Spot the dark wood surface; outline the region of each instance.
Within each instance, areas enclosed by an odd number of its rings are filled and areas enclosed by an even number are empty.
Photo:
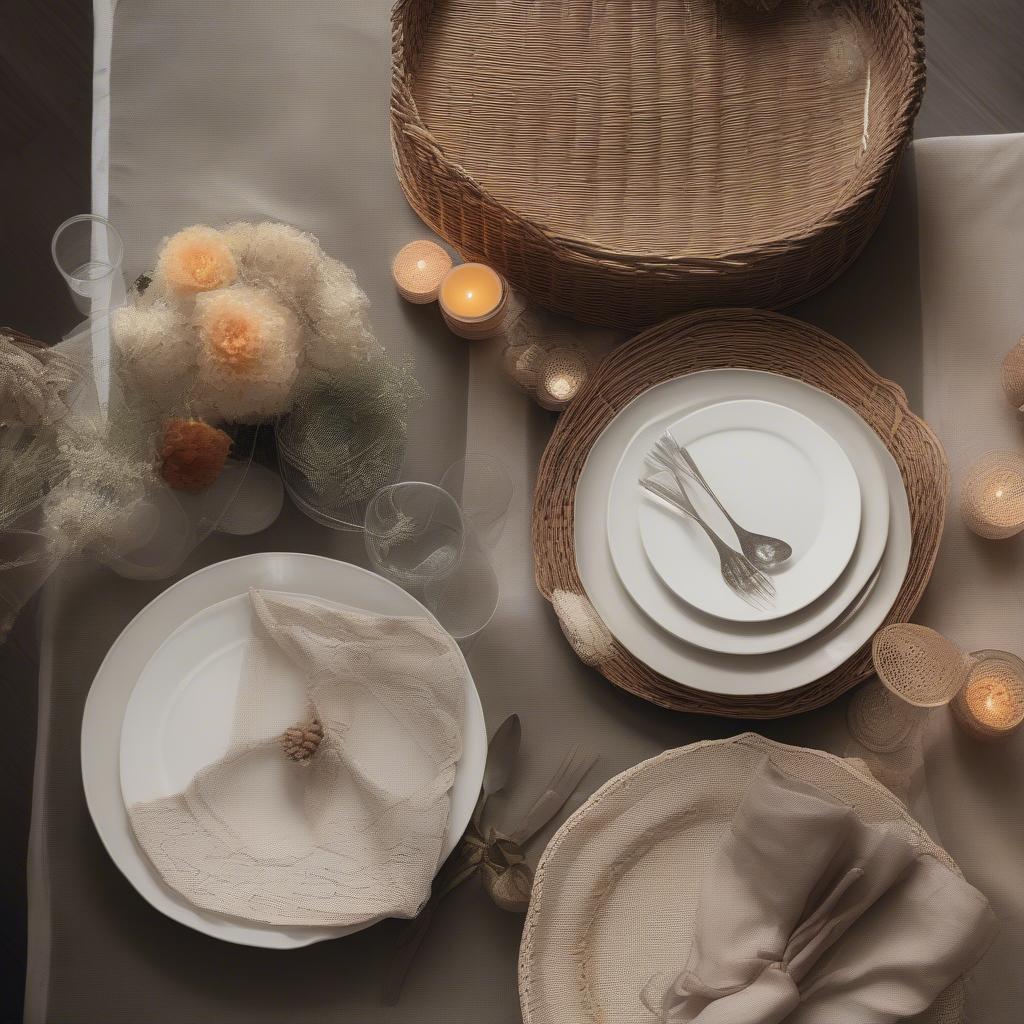
[[[0,239],[4,248],[0,272],[0,324],[9,324],[43,340],[54,341],[75,322],[75,313],[49,255],[50,235],[61,220],[89,208],[92,33],[91,0],[0,0]],[[1024,7],[1021,0],[926,0],[929,83],[917,130],[919,136],[995,133],[1024,130]],[[0,749],[0,1022],[20,1021],[25,961],[25,855],[30,806],[36,720],[34,631],[31,614],[25,613],[11,640],[0,648],[0,695],[4,739]]]

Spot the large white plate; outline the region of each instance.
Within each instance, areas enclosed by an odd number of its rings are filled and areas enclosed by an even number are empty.
[[[359,928],[295,928],[262,926],[202,911],[163,884],[134,837],[124,804],[119,769],[121,724],[133,689],[150,659],[175,631],[205,609],[247,594],[251,587],[303,594],[381,614],[430,616],[420,603],[394,584],[366,570],[328,558],[298,553],[261,553],[217,563],[191,575],[165,591],[136,616],[111,647],[92,684],[84,710],[81,745],[83,782],[88,806],[99,835],[114,862],[143,897],[157,909],[177,921],[214,937],[240,944],[283,949],[297,947],[351,933]],[[467,826],[482,782],[487,740],[480,700],[467,668],[463,753],[454,782],[445,851],[453,849]],[[173,785],[177,777],[164,779]]]
[[[632,437],[615,473],[608,501],[608,542],[617,573],[633,599],[659,626],[690,644],[720,653],[754,655],[786,650],[815,636],[834,623],[862,592],[877,568],[886,546],[890,527],[890,502],[885,470],[890,457],[867,426],[841,402],[822,392],[816,393],[838,407],[829,425],[854,468],[860,485],[861,526],[853,555],[839,580],[814,603],[783,620],[761,623],[732,623],[705,615],[677,597],[656,574],[645,555],[638,529],[623,529],[619,524],[635,524],[642,496],[633,483],[643,468],[644,456],[663,431],[666,414],[655,416]]]
[[[809,684],[837,667],[863,647],[883,621],[898,595],[909,564],[912,536],[908,502],[899,468],[882,443],[858,415],[818,389],[792,379],[760,371],[723,369],[703,371],[662,383],[637,397],[612,420],[593,446],[577,485],[575,500],[575,554],[584,591],[616,639],[639,660],[670,680],[719,695],[752,695],[780,693]],[[634,604],[615,572],[606,537],[607,500],[612,479],[624,448],[642,426],[654,422],[654,430],[662,430],[688,409],[741,397],[779,402],[803,413],[837,437],[844,420],[862,430],[884,466],[890,501],[890,536],[875,584],[838,629],[827,631],[794,648],[755,657],[722,654],[686,644],[658,626]]]
[[[776,597],[768,606],[747,602],[723,582],[719,555],[699,525],[633,483],[641,498],[635,520],[622,522],[610,520],[610,539],[627,530],[638,528],[649,561],[670,589],[698,610],[730,621],[751,622],[776,620],[801,610],[827,591],[849,564],[861,527],[860,485],[850,461],[837,441],[804,415],[772,402],[742,400],[718,403],[693,411],[668,427],[666,432],[690,452],[708,483],[736,521],[747,528],[788,541],[793,555],[771,573]],[[703,488],[692,485],[686,489],[699,513],[726,543],[738,546],[731,525]],[[641,462],[637,476],[653,476],[658,470]]]

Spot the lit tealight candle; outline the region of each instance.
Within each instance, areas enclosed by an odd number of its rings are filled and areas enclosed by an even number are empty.
[[[416,240],[405,245],[396,256],[392,265],[392,273],[397,289],[404,299],[414,304],[428,304],[437,300],[442,281],[452,268],[452,258],[441,246],[429,240]]]
[[[453,267],[440,284],[439,303],[443,316],[450,329],[459,336],[473,340],[491,337],[498,333],[504,325],[508,309],[508,290],[501,276],[490,267],[479,263],[468,263]]]
[[[583,354],[572,348],[556,348],[551,351],[539,369],[539,378],[537,388],[537,401],[542,407],[554,411],[560,411],[568,405],[581,389],[588,375],[587,361]]]
[[[967,732],[980,739],[997,739],[1009,735],[1024,723],[1024,662],[1012,654],[998,651],[983,651],[976,654],[977,661],[966,683],[951,705],[956,719]]]
[[[1004,539],[1024,531],[1024,458],[1012,451],[997,451],[986,454],[971,467],[961,489],[961,512],[965,523],[973,532],[987,539]]]

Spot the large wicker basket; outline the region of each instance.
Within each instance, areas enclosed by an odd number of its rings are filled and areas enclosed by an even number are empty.
[[[679,311],[710,305],[786,306],[823,287],[843,271],[863,248],[884,211],[925,85],[921,0],[784,0],[774,12],[755,11],[738,0],[569,0],[398,0],[393,12],[392,136],[399,179],[415,211],[466,258],[489,262],[538,303],[590,322],[627,327],[647,326]]]

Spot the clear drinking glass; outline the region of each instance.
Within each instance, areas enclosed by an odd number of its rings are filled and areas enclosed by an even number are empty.
[[[376,493],[367,507],[365,521],[365,544],[370,562],[377,571],[409,590],[419,590],[429,584],[437,584],[454,574],[461,564],[465,544],[466,530],[462,512],[452,495],[436,485],[423,482],[402,482],[382,488]]]
[[[471,452],[448,468],[440,481],[440,486],[458,501],[466,522],[470,525],[485,548],[493,548],[500,539],[515,489],[513,481],[507,468],[499,459],[487,454]]]
[[[420,599],[455,640],[464,641],[480,632],[491,620],[499,602],[499,583],[487,550],[473,526],[469,515],[446,489],[424,482],[403,482],[380,489],[368,505],[365,524],[365,542],[372,567]],[[492,518],[484,515],[484,521],[494,523]]]
[[[123,241],[117,229],[105,218],[91,215],[78,215],[65,220],[55,231],[51,246],[52,257],[57,268],[66,281],[77,309],[86,314],[118,306],[125,301],[125,288],[122,266],[124,251]]]

